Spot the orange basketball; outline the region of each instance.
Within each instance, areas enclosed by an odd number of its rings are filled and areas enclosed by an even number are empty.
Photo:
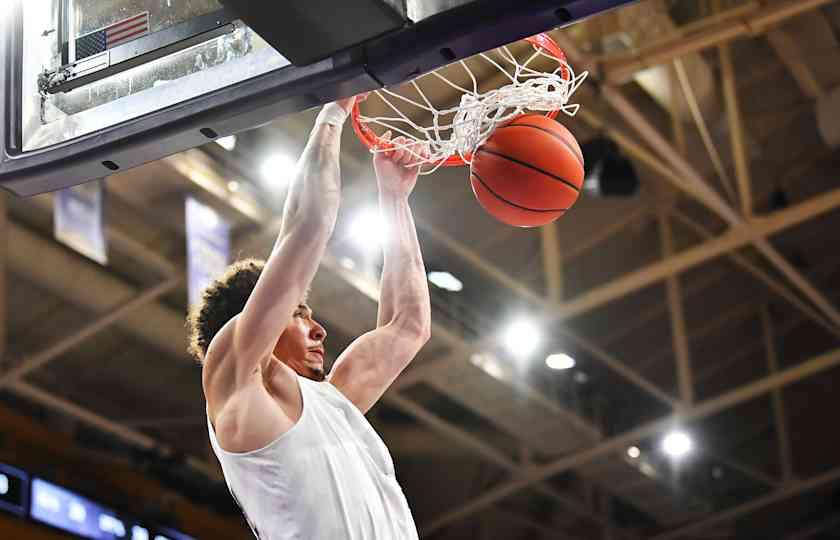
[[[473,157],[470,176],[473,192],[483,208],[502,222],[519,227],[533,227],[547,224],[562,216],[576,201],[584,179],[584,165],[582,152],[574,136],[561,124],[543,115],[526,114],[496,128],[488,140],[477,149]]]

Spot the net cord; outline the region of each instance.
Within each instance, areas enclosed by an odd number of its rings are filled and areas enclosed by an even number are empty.
[[[510,82],[504,86],[482,93],[478,91],[478,82],[473,72],[464,60],[458,61],[472,82],[472,89],[465,88],[451,81],[436,71],[422,75],[409,83],[421,101],[416,100],[388,89],[382,89],[374,92],[396,116],[372,116],[360,115],[359,120],[369,125],[376,125],[408,140],[400,144],[393,143],[387,148],[372,148],[373,153],[399,149],[405,149],[421,167],[420,174],[431,174],[441,167],[448,158],[457,154],[469,165],[476,149],[487,140],[497,126],[527,111],[536,112],[559,111],[573,117],[579,109],[579,104],[569,104],[571,97],[588,76],[587,71],[576,75],[570,65],[538,49],[522,64],[518,61],[506,46],[497,50],[502,61],[511,65],[512,73],[488,54],[483,53],[479,56],[497,68]],[[421,89],[419,82],[428,77],[433,77],[463,94],[458,106],[442,109],[436,108]],[[432,114],[431,126],[420,126],[395,105],[397,101]],[[558,67],[549,73],[532,69],[528,65],[541,56],[556,62]],[[452,116],[451,122],[442,119]]]

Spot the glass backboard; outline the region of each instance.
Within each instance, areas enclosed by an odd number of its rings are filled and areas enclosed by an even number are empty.
[[[151,161],[322,103],[406,80],[460,59],[585,17],[631,0],[596,0],[511,2],[507,0],[260,0],[110,0],[3,0],[0,12],[0,188],[25,196],[61,189]]]

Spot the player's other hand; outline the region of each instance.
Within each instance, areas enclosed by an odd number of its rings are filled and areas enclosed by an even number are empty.
[[[361,94],[347,98],[341,99],[335,102],[341,107],[349,114],[352,110],[355,103],[363,101],[368,98],[369,92],[366,92]]]
[[[383,142],[390,145],[389,149],[376,152],[373,159],[374,167],[376,174],[378,186],[381,193],[404,197],[408,197],[415,187],[422,159],[425,155],[425,151],[420,143],[411,141],[405,137],[399,136],[392,140],[390,130],[382,138]]]

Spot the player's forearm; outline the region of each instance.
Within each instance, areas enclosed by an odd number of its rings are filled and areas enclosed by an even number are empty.
[[[380,209],[389,226],[389,234],[384,247],[384,261],[379,306],[378,327],[398,322],[408,331],[427,337],[430,333],[431,321],[430,300],[425,268],[412,214],[407,198],[380,192]]]
[[[288,193],[283,215],[283,226],[278,241],[293,231],[302,230],[307,234],[319,235],[320,234],[331,235],[339,209],[341,184],[339,162],[341,127],[327,123],[317,123],[313,129],[307,144],[298,163],[298,167]]]

